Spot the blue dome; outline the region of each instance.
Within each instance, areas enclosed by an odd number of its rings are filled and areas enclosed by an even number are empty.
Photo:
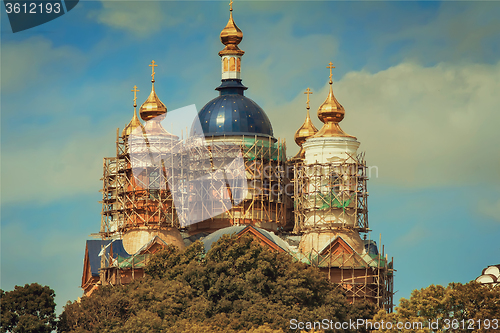
[[[220,91],[220,96],[210,101],[202,108],[198,114],[202,129],[206,137],[212,136],[235,135],[241,135],[273,137],[273,129],[268,117],[262,109],[252,100],[243,95],[243,91],[248,89],[241,84],[241,80],[237,79],[223,80],[221,86],[215,89]]]

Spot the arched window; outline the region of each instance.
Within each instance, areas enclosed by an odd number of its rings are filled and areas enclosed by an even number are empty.
[[[226,73],[228,70],[228,66],[229,68],[228,63],[228,58],[224,58],[223,61],[224,69],[223,69]]]
[[[235,58],[233,57],[230,58],[229,67],[229,71],[235,71]]]
[[[239,72],[241,71],[240,66],[241,68],[241,60],[242,59],[238,58],[237,59],[236,71]]]

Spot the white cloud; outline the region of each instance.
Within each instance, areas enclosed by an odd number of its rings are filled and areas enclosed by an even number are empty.
[[[160,31],[163,27],[175,25],[183,20],[181,16],[172,16],[163,10],[160,1],[101,1],[103,6],[101,10],[96,10],[89,13],[88,17],[100,23],[116,29],[121,29],[131,33],[136,36],[140,37],[149,35]]]
[[[500,120],[498,111],[500,84],[500,65],[472,64],[459,66],[442,63],[428,68],[412,63],[403,63],[374,74],[365,71],[348,73],[334,85],[334,93],[347,112],[341,126],[347,133],[357,136],[361,144],[360,151],[367,151],[367,164],[377,166],[379,170],[378,182],[393,185],[424,187],[432,186],[476,184],[500,180],[500,157],[497,146],[500,141],[500,134],[496,127]],[[287,118],[273,121],[276,135],[286,137],[288,142],[293,142],[293,134],[305,118],[302,92],[298,92],[295,99],[290,103],[276,105],[267,99],[267,108],[278,114],[286,114]],[[322,125],[315,116],[317,108],[326,98],[328,89],[327,85],[312,96],[311,108],[313,120],[318,128]],[[288,145],[290,156],[298,149],[294,144]]]
[[[435,17],[427,20],[420,20],[414,23],[410,23],[402,29],[391,31],[375,36],[376,44],[383,48],[392,43],[409,42],[396,56],[401,56],[407,59],[417,59],[423,62],[437,62],[443,60],[461,62],[465,60],[480,62],[488,62],[492,59],[498,59],[498,32],[500,28],[500,21],[498,20],[499,10],[498,2],[460,2],[441,2]]]

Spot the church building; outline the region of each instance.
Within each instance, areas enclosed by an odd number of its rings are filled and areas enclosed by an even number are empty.
[[[151,90],[145,102],[137,109],[137,86],[134,90],[133,118],[116,137],[116,156],[103,158],[103,175],[101,228],[97,239],[87,240],[85,251],[82,284],[84,295],[89,296],[101,285],[125,284],[144,275],[144,268],[150,256],[169,243],[183,249],[196,240],[202,241],[206,250],[223,235],[250,235],[269,250],[287,253],[298,261],[317,267],[334,283],[344,290],[350,303],[365,299],[390,312],[393,307],[393,261],[369,235],[367,199],[367,169],[363,154],[358,152],[360,144],[356,137],[345,133],[339,125],[347,114],[333,93],[333,63],[329,63],[329,92],[316,114],[323,125],[319,130],[312,124],[309,104],[311,91],[307,88],[305,120],[300,129],[290,129],[300,150],[294,157],[287,157],[285,141],[274,136],[272,124],[263,109],[246,95],[247,87],[243,84],[241,72],[244,51],[238,47],[244,36],[234,21],[231,1],[228,22],[219,36],[224,48],[219,53],[221,60],[221,84],[215,88],[219,95],[207,103],[197,114],[189,131],[181,136],[170,133],[163,124],[169,119],[169,111],[155,91],[155,60],[151,64]]]

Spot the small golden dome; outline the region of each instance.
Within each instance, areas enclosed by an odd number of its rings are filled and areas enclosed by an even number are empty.
[[[316,137],[330,137],[334,136],[347,137],[355,138],[356,137],[347,134],[341,129],[338,123],[342,121],[345,115],[345,111],[342,105],[338,102],[333,93],[332,84],[333,84],[332,77],[332,69],[335,68],[330,61],[328,68],[330,69],[330,78],[329,83],[330,87],[328,96],[323,104],[319,108],[317,113],[318,117],[324,124],[322,128],[313,136]]]
[[[343,106],[337,101],[333,93],[332,84],[333,83],[330,79],[330,88],[328,96],[324,103],[319,107],[318,112],[318,117],[323,123],[330,122],[339,122],[343,120],[345,113]]]
[[[141,105],[140,110],[140,115],[142,119],[146,122],[144,127],[145,131],[148,135],[161,136],[169,136],[175,139],[179,138],[165,130],[161,124],[161,121],[165,119],[167,111],[166,105],[164,105],[156,94],[154,86],[155,81],[154,76],[155,75],[154,68],[157,66],[154,61],[148,66],[152,67],[152,89],[150,94],[145,102]]]
[[[155,81],[154,77],[155,73],[153,68],[156,67],[154,60],[149,66],[152,67],[152,89],[150,94],[145,102],[141,105],[140,110],[140,115],[143,120],[147,121],[153,118],[166,114],[167,110],[166,106],[164,105],[156,94],[154,85]]]
[[[133,133],[134,130],[138,127],[144,129],[144,128],[137,115],[137,111],[135,107],[134,108],[134,114],[132,119],[127,126],[123,129],[122,133],[122,137],[124,137],[128,136]]]
[[[238,28],[233,19],[232,12],[232,0],[231,0],[230,5],[230,17],[228,22],[225,28],[221,31],[220,38],[221,42],[226,46],[223,50],[218,53],[221,56],[228,54],[235,55],[243,55],[244,51],[240,50],[237,45],[242,41],[243,35],[242,31]]]
[[[305,93],[303,94],[307,94],[307,115],[305,120],[303,124],[296,132],[294,138],[297,145],[300,146],[300,149],[296,156],[292,159],[301,159],[305,158],[305,152],[302,147],[302,146],[306,139],[314,135],[318,130],[314,125],[311,120],[309,110],[310,110],[309,101],[309,95],[312,93],[308,87]]]
[[[137,115],[137,111],[136,109],[137,105],[136,103],[137,99],[136,92],[138,92],[137,88],[135,85],[133,90],[130,91],[134,92],[134,113],[133,117],[127,126],[123,129],[122,133],[122,137],[124,138],[129,135],[133,133],[134,129],[138,127],[144,128]]]
[[[306,118],[303,124],[296,132],[294,138],[297,145],[302,146],[306,139],[311,136],[315,134],[318,130],[314,125],[311,120],[309,110],[310,110],[309,101],[309,95],[312,94],[312,93],[308,87],[305,93],[303,94],[307,94],[307,100],[306,104],[307,114]]]
[[[143,120],[147,121],[153,118],[166,114],[167,110],[166,106],[162,103],[158,96],[156,95],[154,87],[154,82],[153,80],[152,90],[149,96],[145,102],[141,105],[140,110],[140,115]]]
[[[318,132],[318,130],[314,125],[311,120],[309,113],[309,108],[307,111],[307,116],[305,121],[301,127],[296,131],[294,138],[297,145],[301,147],[305,140]]]

